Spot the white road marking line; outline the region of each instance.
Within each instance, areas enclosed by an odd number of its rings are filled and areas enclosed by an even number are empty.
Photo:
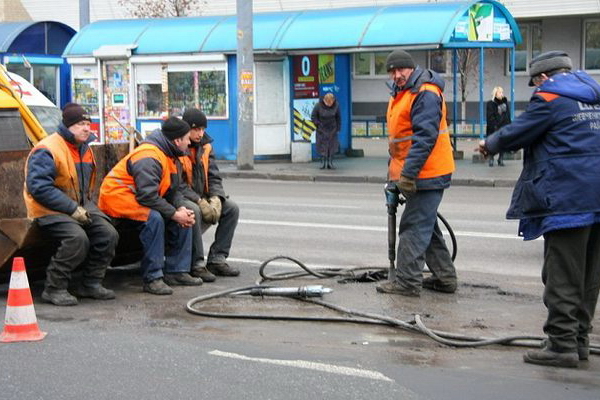
[[[208,354],[216,356],[241,360],[277,365],[298,368],[313,370],[317,371],[363,378],[393,382],[393,380],[376,371],[339,366],[329,364],[319,363],[301,360],[284,360],[263,358],[249,357],[244,355],[216,350],[212,350]]]
[[[240,219],[238,223],[243,223],[247,224],[256,225],[284,226],[302,228],[319,228],[362,231],[387,232],[387,227],[383,226],[379,227],[369,226],[349,225],[335,224],[313,223],[302,222],[280,221],[252,220],[250,219]],[[484,232],[460,231],[454,231],[455,236],[460,237],[486,238],[501,239],[516,239],[522,241],[523,239],[515,234],[508,234]]]
[[[236,201],[237,204],[244,205],[250,205],[271,206],[284,207],[287,209],[294,208],[292,209],[313,208],[320,208],[343,209],[360,209],[363,207],[357,206],[342,205],[328,204],[317,204],[295,203],[291,203],[263,202],[241,201]]]

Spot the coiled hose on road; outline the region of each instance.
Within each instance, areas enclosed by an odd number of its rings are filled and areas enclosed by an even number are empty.
[[[261,282],[269,280],[275,281],[302,277],[311,275],[318,278],[355,277],[357,272],[368,268],[340,269],[325,269],[313,270],[294,258],[286,256],[277,256],[267,260],[260,265],[259,272],[260,278],[255,285],[230,289],[196,297],[189,300],[186,306],[187,311],[193,314],[207,317],[224,318],[279,320],[330,322],[338,322],[383,325],[404,329],[413,332],[423,334],[442,344],[455,347],[478,347],[496,344],[505,345],[531,347],[540,347],[541,343],[545,338],[537,336],[524,335],[495,338],[483,337],[476,337],[435,330],[427,328],[419,315],[415,315],[413,321],[405,321],[387,316],[373,313],[369,313],[351,309],[316,299],[297,296],[291,297],[297,300],[322,306],[353,317],[319,317],[239,313],[239,314],[205,311],[194,307],[198,304],[211,299],[227,296],[246,294],[253,290],[271,288],[272,286],[262,285]],[[270,262],[281,259],[292,261],[305,271],[287,272],[268,275],[264,270]],[[600,345],[590,344],[590,354],[600,354]]]

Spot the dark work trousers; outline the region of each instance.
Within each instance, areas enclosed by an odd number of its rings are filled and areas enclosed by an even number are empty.
[[[141,266],[143,281],[147,283],[163,277],[164,273],[176,273],[189,272],[191,263],[192,229],[182,227],[173,220],[165,221],[160,213],[155,210],[151,210],[147,221],[138,223],[138,227],[140,234],[140,239],[143,249],[143,254],[141,262]]]
[[[92,223],[84,227],[69,216],[65,215],[52,215],[35,219],[44,234],[59,242],[58,249],[51,259],[47,269],[45,287],[50,289],[59,290],[67,289],[72,276],[72,272],[82,265],[82,278],[84,285],[93,286],[103,281],[108,266],[115,254],[115,250],[118,240],[118,233],[111,223],[105,218],[96,214],[91,214]]]
[[[238,221],[239,217],[239,208],[237,204],[230,199],[226,199],[222,204],[222,213],[216,227],[215,238],[209,250],[208,259],[208,263],[224,263],[229,255]],[[192,265],[202,265],[204,262],[204,252],[202,234],[208,230],[213,225],[203,222],[199,205],[186,199],[184,206],[194,211],[196,223],[193,228],[192,251]]]
[[[544,233],[544,263],[542,273],[542,281],[545,286],[543,300],[548,312],[547,320],[544,326],[544,332],[548,335],[552,350],[560,352],[572,352],[577,350],[577,345],[587,343],[588,337],[595,311],[600,285],[600,223],[585,227],[559,230]]]
[[[423,277],[422,273],[426,261],[434,277],[445,283],[455,283],[457,278],[454,265],[437,221],[437,210],[442,200],[444,189],[437,190],[420,190],[408,198],[404,206],[404,210],[400,218],[396,273],[396,280],[399,285],[408,289],[421,289]]]

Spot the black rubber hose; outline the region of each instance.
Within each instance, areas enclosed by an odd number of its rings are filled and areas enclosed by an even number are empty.
[[[446,220],[438,211],[437,216],[446,228],[448,232],[451,239],[452,245],[452,253],[451,257],[452,261],[454,261],[456,257],[457,253],[457,241],[454,232],[451,227],[447,220]]]

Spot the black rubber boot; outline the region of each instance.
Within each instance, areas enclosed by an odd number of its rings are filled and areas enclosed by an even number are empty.
[[[327,165],[326,157],[322,157],[322,164],[320,168],[321,169],[325,169]]]
[[[336,169],[333,164],[332,159],[332,157],[328,157],[327,160],[327,169]]]

